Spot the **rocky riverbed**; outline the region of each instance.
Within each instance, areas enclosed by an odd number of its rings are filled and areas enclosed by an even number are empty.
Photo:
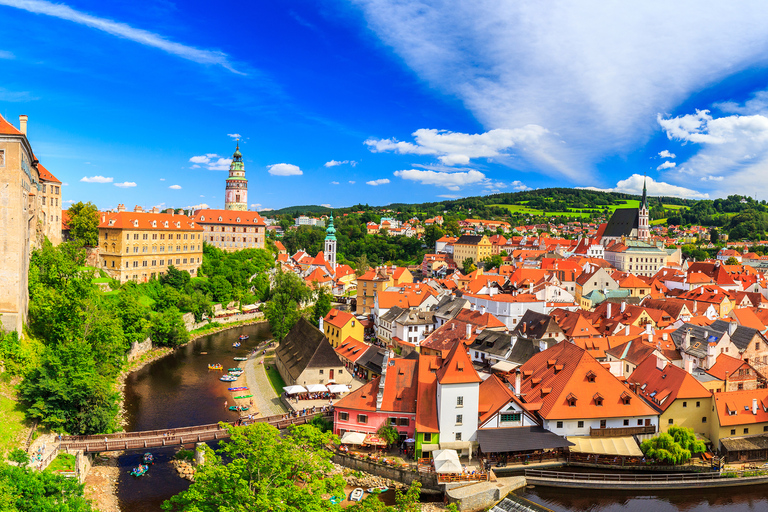
[[[108,452],[96,456],[92,466],[85,480],[85,498],[92,500],[94,508],[102,512],[121,512],[116,495],[116,491],[119,473],[118,458],[121,452]]]

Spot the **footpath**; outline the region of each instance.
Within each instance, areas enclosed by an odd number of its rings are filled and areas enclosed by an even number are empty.
[[[264,369],[264,365],[274,365],[274,348],[266,348],[266,355],[261,354],[262,347],[254,356],[249,356],[249,358],[245,363],[245,374],[249,390],[248,394],[252,394],[256,409],[260,414],[260,416],[270,416],[286,414],[287,410],[274,390],[271,385]]]

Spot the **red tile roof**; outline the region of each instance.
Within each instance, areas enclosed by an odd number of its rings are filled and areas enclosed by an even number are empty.
[[[706,373],[720,380],[725,380],[726,374],[731,376],[742,366],[747,364],[742,360],[723,353],[718,355],[714,364]]]
[[[333,307],[329,312],[324,318],[324,322],[329,324],[340,329],[347,325],[350,321],[354,321],[355,317],[351,314],[349,312],[341,311]]]
[[[479,415],[479,424],[482,424],[508,403],[514,399],[514,393],[495,375],[493,375],[480,384],[479,389],[479,405],[478,409]]]
[[[735,391],[718,393],[714,394],[715,408],[719,418],[719,424],[722,426],[729,426],[760,423],[768,422],[768,389],[756,389],[752,390]],[[757,399],[757,408],[756,415],[752,412],[753,400]]]
[[[193,221],[203,224],[241,224],[245,225],[250,224],[260,226],[265,225],[264,221],[258,212],[248,211],[225,210],[211,209],[195,210],[193,217]],[[222,220],[218,220],[220,216]],[[238,223],[238,217],[240,220]]]
[[[42,165],[43,164],[38,163],[37,166],[39,174],[41,181],[56,183],[61,183],[61,181],[59,180]]]
[[[21,132],[17,129],[0,115],[0,134],[5,135],[21,135]]]
[[[420,354],[418,361],[418,398],[416,406],[416,421],[415,428],[417,432],[424,432],[435,433],[439,432],[439,427],[437,415],[437,381],[436,372],[440,365],[440,357]]]
[[[709,398],[712,393],[690,374],[681,368],[665,361],[660,362],[656,356],[649,354],[627,379],[631,386],[637,384],[637,394],[660,411],[665,411],[676,399],[697,398]]]
[[[440,369],[437,372],[437,380],[441,385],[465,383],[478,383],[482,381],[474,367],[468,353],[466,346],[462,343],[456,343],[448,354]]]
[[[348,337],[340,346],[334,349],[338,355],[353,363],[363,356],[370,347],[370,345],[360,340],[356,340],[352,337]]]
[[[380,411],[406,413],[415,414],[418,393],[417,376],[417,361],[409,359],[394,358],[389,359],[383,393],[383,398]],[[376,401],[380,383],[382,377],[378,377],[360,388],[350,393],[334,404],[336,409],[349,409],[359,411],[377,411]]]
[[[174,214],[139,212],[129,212],[114,212],[110,213],[104,212],[100,213],[100,221],[99,228],[143,230],[186,231],[203,231],[203,227],[184,215]]]

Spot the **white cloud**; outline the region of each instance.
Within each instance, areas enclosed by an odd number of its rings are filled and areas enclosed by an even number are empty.
[[[381,178],[383,179],[379,179],[368,181],[367,180],[366,185],[377,186],[390,183],[390,180],[386,178]]]
[[[593,164],[610,155],[632,150],[654,133],[654,114],[671,111],[690,95],[764,60],[768,13],[762,0],[746,0],[736,9],[727,2],[692,3],[649,0],[642,2],[607,3],[597,0],[558,3],[556,8],[545,2],[500,2],[493,0],[470,2],[406,2],[395,0],[355,0],[369,28],[409,66],[428,87],[458,99],[487,130],[535,125],[548,129],[551,135],[520,155],[534,167],[553,170],[581,182],[589,181]]]
[[[232,159],[222,157],[213,153],[191,157],[188,161],[194,164],[190,168],[199,168],[204,165],[208,170],[219,171],[224,171],[229,170],[232,160]]]
[[[280,163],[267,166],[270,175],[279,176],[286,176],[303,175],[303,171],[297,166],[292,164],[283,163]]]
[[[719,197],[736,193],[743,194],[746,190],[763,189],[768,187],[768,126],[768,103],[763,102],[765,95],[758,93],[753,99],[745,102],[743,106],[729,104],[729,109],[747,113],[743,115],[731,115],[715,118],[706,110],[696,110],[694,114],[690,114],[668,118],[659,117],[658,121],[670,140],[675,140],[698,145],[698,152],[677,168],[675,172],[666,174],[668,178],[687,182],[694,177],[708,184]],[[724,175],[728,175],[728,179],[715,179]]]
[[[64,182],[63,181],[62,186],[68,186],[69,184],[68,182]]]
[[[23,102],[34,101],[40,98],[35,97],[28,91],[13,91],[0,87],[0,101],[9,102]]]
[[[160,178],[160,181],[165,181],[165,178]]]
[[[407,180],[416,181],[425,185],[441,186],[453,191],[458,191],[463,186],[471,185],[486,182],[486,178],[483,173],[475,170],[471,170],[455,172],[439,172],[431,170],[425,170],[412,169],[408,170],[395,171],[394,175]]]
[[[227,136],[233,139],[241,139],[242,137],[241,135],[237,133],[232,133],[234,134],[227,134]]]
[[[127,24],[98,17],[75,10],[66,5],[58,3],[53,3],[43,0],[0,0],[0,4],[25,10],[33,13],[46,15],[70,21],[102,31],[121,38],[130,40],[146,46],[153,47],[165,52],[197,63],[209,65],[219,65],[233,73],[242,74],[233,67],[225,53],[214,50],[205,50],[185,45],[171,41],[160,35],[145,30],[132,27]]]
[[[254,203],[256,204],[251,204],[250,207],[253,208],[261,208],[262,205],[259,203]]]
[[[672,159],[676,158],[676,155],[667,150],[662,151],[657,154],[662,158],[668,159]]]
[[[10,60],[15,59],[15,55],[11,52],[10,51],[0,50],[0,59],[5,59]]]
[[[511,185],[515,191],[520,191],[531,190],[531,187],[528,186],[521,182],[521,181],[516,180],[511,183]]]
[[[455,195],[445,194],[441,194],[443,195],[439,195],[436,197],[451,199],[455,199],[461,197],[460,195]]]
[[[354,184],[357,182],[352,180],[351,180],[350,179],[349,184]]]
[[[325,203],[326,204],[321,204],[320,206],[328,208],[331,208],[331,204]]]
[[[203,209],[208,209],[211,207],[207,204],[205,203],[201,203],[199,204],[190,206],[186,206],[184,209],[198,210]]]
[[[202,198],[206,197],[204,195],[200,195],[201,199]]]
[[[97,175],[90,177],[85,177],[81,178],[80,182],[91,183],[113,183],[113,177],[106,177]]]
[[[330,184],[335,185],[339,185],[339,182],[337,181],[333,181],[331,182],[330,183]]]
[[[657,166],[656,170],[658,171],[666,169],[670,169],[675,168],[677,164],[674,162],[667,161],[661,164],[662,165]]]
[[[642,194],[644,179],[647,186],[647,193],[651,196],[664,196],[703,199],[709,198],[709,194],[699,192],[695,190],[673,185],[663,182],[658,182],[649,177],[645,177],[638,174],[634,174],[626,179],[618,182],[616,187],[606,189],[594,187],[577,187],[582,189],[609,192],[615,192],[639,195]]]
[[[76,201],[69,199],[71,200],[62,200],[62,203],[72,204]]]
[[[118,183],[114,183],[115,186],[122,188],[128,188],[135,187],[138,185],[134,182],[130,182],[126,181],[127,182]]]
[[[328,168],[345,164],[349,163],[349,160],[340,161],[332,160],[325,163],[324,166]]]
[[[176,190],[180,190],[182,187],[179,185],[175,184],[168,187],[170,189]]]
[[[498,129],[479,134],[471,134],[431,129],[420,129],[413,133],[415,139],[415,143],[397,141],[396,139],[369,139],[364,142],[373,153],[393,151],[401,154],[436,155],[444,165],[467,165],[471,159],[499,157],[518,144],[535,143],[548,131],[539,126],[530,125],[520,129]]]

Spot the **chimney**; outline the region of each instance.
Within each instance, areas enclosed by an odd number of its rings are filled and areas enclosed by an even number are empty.
[[[625,328],[625,336],[629,336],[630,334],[630,325],[627,325]]]
[[[608,302],[607,305],[606,314],[606,318],[609,319],[611,318],[611,302]]]
[[[27,128],[28,116],[26,115],[20,115],[19,118],[19,126],[20,126],[19,130],[22,134],[26,136],[27,134]]]
[[[102,223],[106,223],[106,216],[104,213],[102,216]]]
[[[126,211],[125,206],[124,204],[118,204],[117,211],[120,212],[124,212]]]
[[[143,212],[143,207],[138,205],[136,205],[134,209],[134,212]]]
[[[467,324],[466,327],[466,339],[468,340],[471,338],[472,334],[472,326],[471,324]]]
[[[758,405],[757,404],[757,399],[755,398],[753,398],[752,403],[752,414],[755,415],[757,414]]]
[[[734,333],[738,326],[736,323],[737,322],[729,322],[729,329],[728,327],[729,336],[734,334]]]
[[[724,386],[724,387],[723,391],[726,392],[728,391],[729,377],[729,373],[727,370],[725,373]]]
[[[321,316],[319,319],[319,329],[320,331],[324,331],[324,318]]]
[[[626,302],[622,302],[621,305],[621,311],[622,313],[625,312],[626,306]]]
[[[667,341],[668,339],[668,333],[664,332],[666,333],[662,333],[662,340]]]
[[[484,315],[486,311],[486,307],[487,306],[483,305],[481,307],[481,314],[483,314]]]
[[[519,368],[519,366],[516,371],[515,378],[515,395],[520,398],[521,392],[521,372]]]
[[[686,330],[685,337],[684,335],[682,346],[684,350],[688,349],[690,347],[691,335],[690,329]]]

